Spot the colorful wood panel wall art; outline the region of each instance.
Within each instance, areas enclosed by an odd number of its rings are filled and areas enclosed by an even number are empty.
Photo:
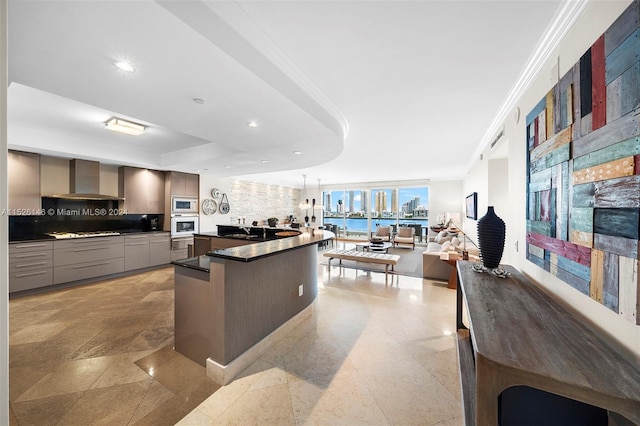
[[[611,26],[560,80],[527,116],[527,259],[635,324],[639,324],[640,284],[639,274],[640,234],[640,0],[635,0]]]

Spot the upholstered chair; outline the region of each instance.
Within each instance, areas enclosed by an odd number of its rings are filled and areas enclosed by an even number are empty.
[[[383,241],[390,242],[391,240],[391,228],[388,226],[378,226],[375,232],[371,232],[371,239],[378,239]]]
[[[403,244],[408,245],[409,243],[412,247],[412,250],[415,249],[415,228],[411,227],[399,227],[398,232],[395,236],[393,240],[393,246],[395,247],[399,244]]]

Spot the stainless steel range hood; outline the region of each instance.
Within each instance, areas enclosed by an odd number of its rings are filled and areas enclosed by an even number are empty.
[[[54,198],[76,200],[124,200],[124,198],[100,193],[100,163],[96,161],[74,159],[70,161],[70,193],[66,194],[56,194],[49,197]]]

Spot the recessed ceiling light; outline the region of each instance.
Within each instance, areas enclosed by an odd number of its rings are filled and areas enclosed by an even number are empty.
[[[199,104],[203,104],[206,102],[203,99],[199,98],[194,98],[193,101],[194,103]]]
[[[302,154],[301,151],[294,151],[293,154],[298,155]]]
[[[228,165],[224,165],[224,168],[229,168],[232,166]]]
[[[252,121],[248,123],[247,122],[247,126],[253,128],[257,128],[258,126],[258,124],[256,122]]]
[[[118,132],[136,136],[145,133],[146,127],[140,124],[131,122],[121,119],[113,117],[105,123],[105,127],[110,130],[116,131]]]
[[[267,160],[261,160],[262,163],[266,163],[269,161]]]
[[[132,73],[136,71],[135,69],[129,62],[125,61],[115,61],[114,64],[117,68],[125,72]]]

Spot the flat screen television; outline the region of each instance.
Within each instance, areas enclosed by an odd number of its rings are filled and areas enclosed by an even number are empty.
[[[466,217],[475,220],[477,220],[477,193],[475,192],[466,197]]]

